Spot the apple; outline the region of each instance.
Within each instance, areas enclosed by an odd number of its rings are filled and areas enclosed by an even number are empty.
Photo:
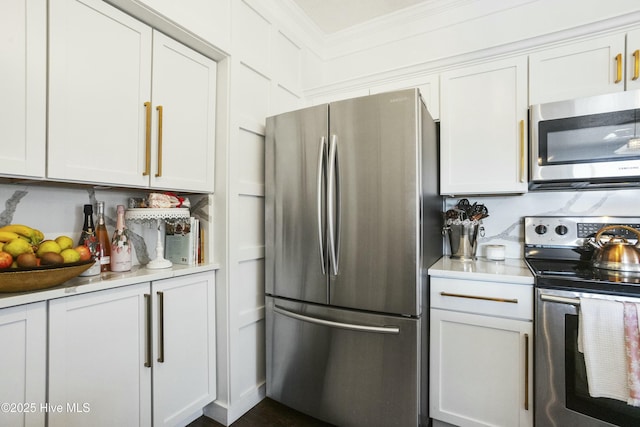
[[[81,245],[74,248],[80,255],[80,261],[86,261],[90,259],[91,257],[91,253],[88,247]]]
[[[0,269],[11,267],[11,266],[13,262],[13,258],[9,253],[2,251],[0,251]]]

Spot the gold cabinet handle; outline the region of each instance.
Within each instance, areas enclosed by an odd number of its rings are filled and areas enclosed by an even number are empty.
[[[152,341],[151,343],[152,327],[152,321],[151,294],[144,294],[144,298],[146,303],[146,350],[144,366],[151,368]]]
[[[164,296],[163,292],[157,291],[159,307],[158,306],[159,314],[159,326],[158,324],[159,332],[159,356],[157,361],[164,364]]]
[[[525,343],[525,365],[524,370],[525,368],[524,395],[524,409],[529,411],[529,335],[524,333]]]
[[[146,123],[145,146],[145,166],[144,171],[142,175],[147,177],[150,173],[150,164],[151,142],[151,102],[145,102],[144,104],[146,115]]]
[[[622,81],[622,54],[618,53],[615,58],[616,64],[616,79],[614,83],[618,83]]]
[[[634,73],[632,79],[633,80],[637,80],[640,76],[640,50],[636,50],[633,54],[634,60]]]
[[[443,292],[439,292],[441,296],[472,299],[491,301],[496,302],[513,303],[517,304],[519,300],[515,299],[511,299],[481,296],[462,294]]]
[[[162,140],[163,118],[163,106],[157,106],[156,109],[158,112],[158,139],[157,146],[158,150],[157,159],[157,173],[154,175],[159,178],[162,174]]]
[[[525,131],[524,120],[520,120],[519,124],[520,142],[520,181],[521,183],[525,182],[525,167],[526,169],[525,160]]]

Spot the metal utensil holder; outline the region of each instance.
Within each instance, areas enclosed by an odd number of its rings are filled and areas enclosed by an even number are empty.
[[[473,222],[475,223],[461,224],[452,224],[444,227],[444,232],[448,235],[448,239],[451,251],[451,258],[454,258],[464,260],[475,260],[478,243],[477,238],[482,229],[481,224]]]

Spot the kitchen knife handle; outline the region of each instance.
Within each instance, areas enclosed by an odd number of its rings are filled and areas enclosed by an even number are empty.
[[[329,252],[333,275],[338,275],[337,246],[337,242],[336,229],[337,231],[336,218],[339,214],[339,194],[337,180],[337,136],[332,134],[329,151],[328,170],[327,208],[329,241]],[[336,197],[338,200],[336,207]]]
[[[159,307],[158,306],[159,316],[159,332],[158,330],[159,338],[159,356],[157,361],[164,364],[164,293],[160,291],[157,292],[158,297],[158,301]]]
[[[622,54],[618,53],[615,58],[616,64],[616,79],[614,83],[618,83],[622,81]]]
[[[145,141],[145,166],[144,171],[142,175],[147,177],[150,173],[150,166],[151,144],[151,102],[145,102],[144,104],[146,116],[146,120]]]
[[[524,367],[525,371],[524,392],[524,409],[529,411],[529,335],[524,333],[525,345],[525,362]]]
[[[640,50],[637,50],[633,52],[634,62],[634,73],[632,79],[633,80],[637,80],[640,76]]]
[[[318,239],[320,255],[322,274],[326,274],[325,264],[324,237],[325,236],[323,224],[322,195],[322,189],[324,178],[324,173],[326,161],[326,138],[323,136],[320,141],[317,169],[317,188],[316,186],[317,194],[317,217]]]
[[[525,141],[524,120],[520,120],[519,124],[520,142],[520,182],[525,182],[525,172],[526,168],[525,161]]]
[[[151,366],[152,343],[151,339],[152,331],[152,318],[151,295],[149,294],[144,294],[144,298],[146,303],[146,350],[144,366],[150,368]]]
[[[158,112],[158,127],[157,148],[158,152],[157,153],[157,172],[154,177],[162,177],[162,154],[163,150],[162,148],[163,140],[162,142],[163,119],[163,106],[157,106],[156,109]]]

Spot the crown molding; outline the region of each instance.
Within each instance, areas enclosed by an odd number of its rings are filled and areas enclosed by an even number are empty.
[[[520,7],[540,0],[510,0],[506,2],[502,0],[428,0],[418,4],[327,36],[325,38],[325,54],[322,59],[328,60],[352,54],[356,52],[423,34],[510,9]]]

